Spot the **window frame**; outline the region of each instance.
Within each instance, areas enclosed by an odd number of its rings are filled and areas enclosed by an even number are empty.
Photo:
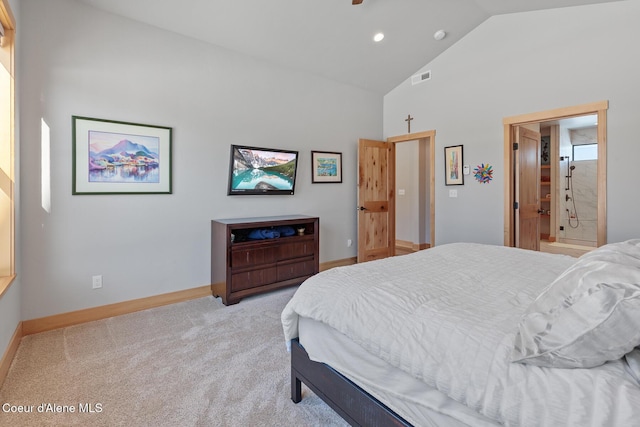
[[[572,160],[575,161],[597,160],[598,156],[597,155],[598,145],[597,141],[596,143],[580,144],[576,144],[572,145]],[[584,146],[595,147],[595,157],[585,158],[577,158],[580,156],[576,156],[576,147],[586,147]]]
[[[16,23],[7,0],[0,0],[0,21],[4,29],[4,35],[0,49],[0,59],[3,65],[11,77],[10,82],[9,109],[9,116],[0,118],[0,120],[7,120],[9,131],[9,170],[4,173],[8,176],[9,196],[9,217],[10,229],[8,237],[10,250],[9,259],[9,275],[4,276],[0,276],[0,298],[4,295],[16,278],[15,263],[15,237],[16,233],[15,210],[15,119],[15,48],[14,44]]]

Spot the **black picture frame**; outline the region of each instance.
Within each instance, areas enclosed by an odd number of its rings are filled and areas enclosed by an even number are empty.
[[[311,151],[311,157],[312,183],[342,183],[342,152]]]
[[[445,185],[464,185],[463,160],[463,145],[457,145],[455,146],[451,146],[445,147]]]

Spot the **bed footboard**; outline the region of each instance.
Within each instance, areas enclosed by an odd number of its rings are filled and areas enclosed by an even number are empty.
[[[302,382],[308,387],[352,426],[370,426],[375,427],[398,426],[411,426],[411,425],[375,398],[328,365],[310,360],[308,354],[296,338],[291,344],[291,398],[294,403],[300,402],[302,398]]]

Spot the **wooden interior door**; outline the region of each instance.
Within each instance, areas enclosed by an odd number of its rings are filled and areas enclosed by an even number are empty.
[[[387,257],[395,255],[395,201],[394,197],[395,179],[395,152],[393,143],[363,139],[360,138],[358,148],[359,152],[358,159],[358,263]]]
[[[532,130],[517,126],[515,138],[517,146],[517,151],[515,156],[516,164],[516,202],[518,207],[516,211],[516,247],[539,251],[540,247],[540,219],[539,215],[540,205],[540,148],[541,134]]]

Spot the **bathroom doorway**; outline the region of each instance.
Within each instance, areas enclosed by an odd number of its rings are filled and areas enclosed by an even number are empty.
[[[516,130],[522,127],[539,131],[541,136],[540,172],[538,181],[530,184],[539,197],[538,208],[540,223],[541,251],[568,253],[574,256],[606,243],[606,116],[608,101],[594,103],[511,117],[504,119],[505,145],[505,170],[507,174],[505,181],[505,246],[516,246],[518,229],[516,219],[518,215],[517,192],[515,186],[518,171],[514,146]]]
[[[553,179],[549,178],[549,182],[544,182],[545,174],[542,175],[541,188],[541,207],[544,212],[542,223],[548,227],[541,230],[541,239],[554,243],[576,246],[597,247],[598,196],[597,191],[597,162],[598,156],[597,115],[593,114],[539,123],[542,136],[541,168],[546,168],[551,171],[551,162],[555,162]],[[551,181],[555,182],[553,186],[549,185]]]

